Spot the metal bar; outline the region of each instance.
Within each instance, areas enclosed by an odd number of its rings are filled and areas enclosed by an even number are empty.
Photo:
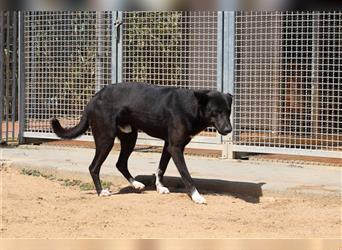
[[[12,113],[11,117],[12,121],[12,138],[14,141],[16,129],[15,128],[16,117],[17,111],[16,113],[17,103],[17,90],[16,92],[17,86],[17,55],[18,57],[17,50],[17,41],[18,43],[17,34],[17,21],[18,23],[17,11],[14,11],[13,14],[12,22],[13,24],[12,28],[13,32],[13,49],[12,56],[13,54],[12,69]]]
[[[0,11],[0,143],[4,142],[3,141],[2,136],[2,131],[3,113],[3,95],[4,77],[3,62],[4,44],[4,27],[3,18],[4,12],[2,11]]]
[[[95,88],[95,92],[98,92],[103,84],[103,64],[102,60],[103,56],[103,40],[102,42],[103,36],[103,19],[104,19],[102,11],[97,11],[96,14],[96,35],[97,43],[96,52],[97,50],[95,61],[96,59],[96,75]]]
[[[11,28],[10,19],[10,11],[7,11],[6,30],[7,28],[6,37],[6,48],[7,56],[5,52],[6,60],[5,59],[6,67],[6,73],[5,92],[5,122],[6,126],[5,129],[5,133],[6,143],[8,142],[9,126],[9,109],[10,103],[9,105],[10,99],[10,91],[9,93],[10,87],[10,50],[11,52],[10,45],[10,26]]]
[[[217,64],[216,69],[217,67],[217,89],[218,91],[223,92],[223,84],[224,65],[224,16],[223,11],[218,11],[217,16]],[[224,141],[224,137],[220,135],[218,135],[221,143]],[[225,157],[225,151],[223,149],[223,153],[222,157]],[[225,149],[225,144],[223,142],[223,145],[224,149]]]
[[[187,148],[200,148],[205,149],[222,150],[222,148],[221,144],[216,144],[209,141],[205,142],[205,141],[196,142],[198,141],[191,141],[187,146]],[[146,145],[163,146],[164,142],[161,140],[156,140],[156,139],[145,134],[139,134],[139,138],[137,140],[137,145]],[[24,132],[24,137],[27,138],[51,139],[59,139],[59,137],[52,133],[27,132]],[[83,135],[81,136],[76,138],[73,140],[80,141],[93,141],[93,136],[87,135]]]
[[[111,82],[112,84],[116,84],[118,82],[117,73],[117,64],[118,50],[117,43],[118,33],[117,35],[118,29],[120,27],[115,26],[118,25],[117,21],[118,15],[118,11],[112,11],[112,20],[111,24],[112,36],[111,43],[112,41],[111,47],[112,51],[111,66]]]
[[[117,46],[117,82],[122,82],[122,57],[123,52],[122,39],[123,36],[122,31],[123,33],[122,25],[118,27],[117,34],[119,37],[118,41],[116,42],[118,43]],[[122,11],[118,11],[118,21],[122,23],[123,21],[123,13]]]
[[[18,39],[19,43],[18,54],[19,63],[18,68],[18,100],[19,132],[19,143],[24,143],[25,118],[25,69],[24,38],[24,13],[23,11],[19,11],[18,27],[19,29]]]
[[[341,152],[339,151],[317,150],[293,148],[279,147],[270,147],[254,146],[238,145],[234,145],[233,147],[233,151],[236,152],[243,152],[264,153],[276,154],[297,155],[303,155],[307,156],[320,157],[341,158]]]
[[[223,32],[224,34],[223,41],[224,39],[223,62],[223,83],[222,92],[227,93],[234,94],[234,71],[235,49],[235,15],[234,11],[224,11],[224,28]],[[234,152],[232,151],[233,139],[233,133],[223,137],[223,146],[224,148],[222,158],[234,159]],[[233,128],[234,130],[234,102],[232,105],[231,118]]]
[[[217,89],[218,91],[223,92],[223,71],[226,70],[222,68],[224,68],[223,62],[224,58],[223,53],[224,49],[223,48],[224,40],[223,38],[224,36],[223,11],[218,11],[217,18]]]
[[[224,14],[224,35],[225,33],[224,42],[224,61],[225,63],[223,79],[223,92],[226,93],[234,94],[234,81],[235,73],[234,75],[235,46],[235,15],[234,11],[225,11]]]

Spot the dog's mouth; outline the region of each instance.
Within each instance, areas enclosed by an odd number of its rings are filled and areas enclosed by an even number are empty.
[[[220,134],[226,136],[224,135],[228,135],[228,133],[222,132],[220,132]]]
[[[220,134],[226,136],[224,135],[228,135],[228,132],[217,131],[220,133]]]
[[[232,129],[227,127],[223,128],[217,128],[215,125],[215,127],[220,134],[226,136],[224,135],[229,135],[227,134],[231,133]]]

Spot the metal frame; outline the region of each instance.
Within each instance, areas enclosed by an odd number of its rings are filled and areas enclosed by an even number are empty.
[[[19,25],[19,31],[18,38],[19,42],[18,53],[19,62],[18,69],[18,90],[19,96],[18,102],[18,106],[19,134],[19,143],[24,143],[24,138],[25,138],[24,134],[25,126],[25,74],[24,47],[24,12],[20,11],[18,16],[19,20],[18,27]]]
[[[223,93],[229,93],[234,95],[234,66],[235,52],[234,54],[235,46],[235,11],[224,11],[223,15],[224,15],[223,33],[224,35],[223,39],[224,41],[223,52],[224,58],[223,63],[224,61],[223,82]],[[222,137],[223,146],[222,157],[232,159],[234,158],[233,145],[233,136],[234,135],[230,134]],[[234,102],[232,105],[231,119],[234,130]]]
[[[236,95],[234,142],[233,151],[290,154],[298,154],[327,157],[341,157],[342,151],[340,122],[341,90],[342,54],[340,49],[341,45],[341,32],[339,28],[342,22],[342,12],[239,12],[236,25],[237,34],[235,44],[236,51],[235,88]],[[264,94],[260,91],[266,88]]]
[[[337,158],[341,158],[342,154],[341,152],[337,151],[315,150],[310,150],[297,148],[295,149],[286,147],[280,148],[282,147],[273,147],[253,146],[237,145],[233,145],[233,149],[234,153],[239,152],[259,153],[276,154],[294,155],[309,156],[318,157]]]
[[[112,74],[111,79],[111,83],[114,84],[118,83],[117,65],[118,65],[117,61],[118,57],[118,40],[119,36],[118,23],[118,11],[113,11],[112,14],[112,67],[111,72]]]
[[[234,134],[227,136],[197,136],[189,146],[222,150],[224,158],[234,158],[234,152],[250,152],[311,155],[313,156],[340,157],[342,153],[336,148],[320,147],[317,142],[311,147],[302,146],[295,141],[291,141],[287,144],[286,139],[282,139],[282,143],[263,143],[262,138],[258,137],[255,142],[250,135],[245,142],[240,138],[241,122],[246,118],[240,115],[250,116],[245,131],[249,133],[257,129],[271,132],[268,136],[281,140],[281,136],[274,137],[275,134],[288,133],[299,140],[305,139],[305,134],[312,135],[319,132],[320,124],[325,124],[324,129],[329,130],[329,124],[334,124],[330,130],[337,134],[339,112],[334,110],[341,105],[341,95],[339,87],[340,83],[342,56],[340,50],[331,55],[327,48],[333,48],[341,46],[341,38],[332,37],[338,32],[337,28],[327,29],[329,25],[339,27],[342,23],[342,13],[333,13],[331,18],[329,12],[253,12],[248,20],[241,22],[240,12],[228,11],[219,11],[217,14],[215,50],[215,58],[211,55],[210,60],[214,60],[216,65],[215,74],[216,88],[224,93],[228,92],[234,95],[232,118]],[[125,12],[115,10],[112,14],[111,31],[111,43],[110,74],[109,81],[113,84],[126,80],[125,56],[124,24],[120,25],[125,17]],[[23,13],[19,13],[19,85],[19,104],[20,136],[22,142],[24,137],[29,137],[49,139],[58,139],[48,131],[30,131],[25,128],[25,108],[29,103],[24,104],[27,97],[27,86],[25,79]],[[182,31],[179,38],[184,46],[192,47],[188,52],[183,52],[182,56],[185,72],[191,70],[189,65],[193,64],[190,54],[196,54],[196,44],[202,42],[197,36],[184,32],[188,24],[195,30],[202,28],[197,26],[200,18],[190,20],[197,17],[188,11],[180,23]],[[150,145],[162,145],[162,142],[145,135],[139,135],[138,143]],[[101,38],[105,32],[99,28],[96,43],[101,46],[96,51],[102,55],[109,47],[103,46]],[[293,107],[286,102],[283,95],[288,90],[296,100]],[[333,64],[337,75],[325,76],[323,68]],[[245,42],[241,37],[241,24],[251,32],[244,35]],[[333,106],[332,114],[320,107],[328,107],[330,101]],[[299,88],[285,78],[295,77]],[[246,99],[247,95],[252,96],[253,90],[257,98],[253,101]],[[89,133],[78,140],[93,140]],[[198,47],[200,59],[206,58],[205,53]],[[241,76],[243,70],[246,84],[241,87]],[[26,54],[26,60],[37,59],[34,55]],[[97,76],[101,76],[103,68],[97,66]],[[302,103],[310,103],[311,111],[307,112],[307,107]],[[295,66],[300,68],[294,69],[290,68],[291,59]],[[324,17],[332,19],[331,23],[325,23]],[[327,39],[323,40],[321,35],[328,36],[334,43]],[[254,107],[260,107],[261,112],[255,113]],[[265,98],[266,94],[261,92],[263,88],[271,98]],[[300,46],[305,47],[304,52],[299,51]],[[242,64],[240,60],[244,55],[246,59]],[[246,46],[242,53],[239,46]],[[182,81],[189,88],[185,77]],[[301,16],[306,25],[300,23]],[[254,28],[259,28],[256,33],[252,32]],[[334,135],[333,141],[341,134]],[[339,64],[335,62],[330,58],[335,58]],[[248,65],[248,60],[255,62]],[[287,124],[286,116],[291,122]],[[266,127],[262,129],[262,125],[267,123]],[[98,27],[103,26],[102,20]],[[312,37],[313,43],[308,44]],[[33,42],[39,42],[35,37]],[[36,15],[43,15],[39,11]],[[97,64],[101,62],[98,57]],[[241,107],[244,103],[249,105]],[[288,112],[288,108],[294,109]],[[296,125],[298,118],[300,123]],[[29,67],[26,72],[30,71]]]
[[[35,12],[25,12],[24,25],[25,38],[24,43],[25,48],[23,58],[25,69],[25,125],[22,136],[40,138],[42,134],[52,133],[49,120],[53,117],[62,118],[63,125],[72,126],[77,123],[86,104],[90,98],[97,91],[105,85],[111,83],[112,73],[112,59],[111,12],[77,12],[67,12],[63,11],[53,12],[39,11]]]
[[[2,133],[3,113],[3,107],[4,107],[3,103],[4,91],[3,92],[4,84],[4,76],[3,78],[4,66],[3,54],[4,38],[4,11],[0,11],[0,143],[2,143]]]
[[[190,32],[209,32],[202,35],[210,37],[212,30],[209,25],[213,25],[210,20],[215,16],[208,12],[189,12],[134,12],[138,17],[132,17],[130,12],[119,12],[119,20],[124,22],[118,46],[118,67],[118,74],[124,81],[134,81],[134,75],[126,72],[135,71],[128,55],[135,53],[135,57],[138,57],[141,62],[150,65],[149,59],[156,63],[157,60],[170,59],[171,63],[178,64],[182,66],[181,68],[186,71],[197,71],[202,74],[206,69],[206,62],[213,59],[210,50],[204,45],[200,45],[194,37],[198,37],[197,33]],[[216,57],[216,86],[198,86],[187,79],[190,74],[180,73],[178,80],[165,80],[173,78],[171,73],[164,73],[164,69],[174,70],[175,66],[166,63],[162,66],[157,64],[153,66],[156,73],[150,73],[148,78],[143,81],[161,85],[166,85],[179,84],[180,87],[197,88],[209,87],[215,89],[222,90],[222,45],[223,47],[222,31],[220,27],[216,27],[215,30],[217,42],[217,48],[215,51]],[[169,27],[167,21],[163,24],[167,34],[174,35],[179,31],[179,45],[169,45],[167,40],[157,38],[164,35],[158,33],[158,28],[154,24],[160,25],[155,21],[160,18],[163,21],[168,18],[177,20],[179,26]],[[139,45],[128,46],[128,37],[131,33],[130,26],[139,24],[143,26],[136,37],[142,43],[153,44],[157,40],[159,45],[149,45],[149,52],[141,51]],[[197,136],[192,140],[197,143],[212,144],[218,144],[217,148],[221,148],[222,137],[215,131],[215,135],[206,136],[205,134]],[[153,141],[159,141],[144,134],[139,134],[138,143],[153,143]],[[165,43],[171,52],[165,56],[160,56],[159,46]],[[198,65],[194,64],[193,69],[189,69],[190,60],[202,60]],[[148,30],[154,34],[148,34],[144,35],[144,30]],[[180,58],[173,54],[181,53],[184,57]],[[217,24],[220,25],[220,20],[218,16]],[[200,85],[201,80],[195,79],[198,83]],[[201,20],[205,20],[201,27]],[[208,45],[212,43],[212,41],[208,41]],[[157,75],[161,72],[161,78]],[[149,20],[150,24],[144,21]]]
[[[17,100],[18,102],[17,91],[17,45],[18,41],[17,36],[17,24],[18,20],[16,11],[1,11],[0,16],[0,143],[3,144],[13,143],[17,142],[17,135],[18,131],[16,126],[17,124]]]
[[[206,140],[200,141],[198,141],[194,140],[189,143],[187,147],[192,148],[205,149],[220,150],[222,149],[222,145],[217,143],[213,143],[211,140],[205,141]],[[139,134],[139,136],[137,140],[137,145],[159,146],[163,146],[164,142],[163,141],[149,136],[145,134]],[[52,133],[46,133],[28,132],[24,132],[24,137],[27,138],[37,138],[41,139],[50,140],[61,139]],[[73,140],[82,141],[93,141],[93,137],[90,135],[83,135]]]
[[[123,21],[123,12],[121,11],[119,11],[117,16],[119,24],[120,24],[120,28],[117,30],[119,39],[117,39],[117,46],[118,50],[117,61],[117,76],[118,82],[122,82],[122,45],[123,47],[122,42],[123,37],[122,35],[123,31],[122,30],[122,25],[121,25]]]

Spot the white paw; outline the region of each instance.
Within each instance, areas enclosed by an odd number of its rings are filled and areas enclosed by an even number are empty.
[[[145,185],[142,183],[135,180],[131,182],[131,185],[137,190],[141,190],[145,188]]]
[[[192,192],[191,197],[192,199],[195,203],[200,204],[206,204],[206,201],[204,197],[200,195],[196,189]]]
[[[170,193],[170,192],[168,188],[163,186],[157,186],[157,192],[160,194],[166,194]]]
[[[110,196],[111,194],[111,193],[108,189],[105,189],[101,190],[101,192],[99,196],[103,197],[106,196]]]

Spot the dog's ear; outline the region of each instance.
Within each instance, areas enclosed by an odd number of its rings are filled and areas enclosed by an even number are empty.
[[[208,102],[209,98],[208,93],[211,91],[209,90],[198,90],[194,91],[194,94],[197,99],[199,104],[203,106],[205,106]]]
[[[230,94],[230,93],[226,93],[228,94],[225,94],[226,99],[229,105],[230,106],[231,106],[233,99],[233,95]]]

